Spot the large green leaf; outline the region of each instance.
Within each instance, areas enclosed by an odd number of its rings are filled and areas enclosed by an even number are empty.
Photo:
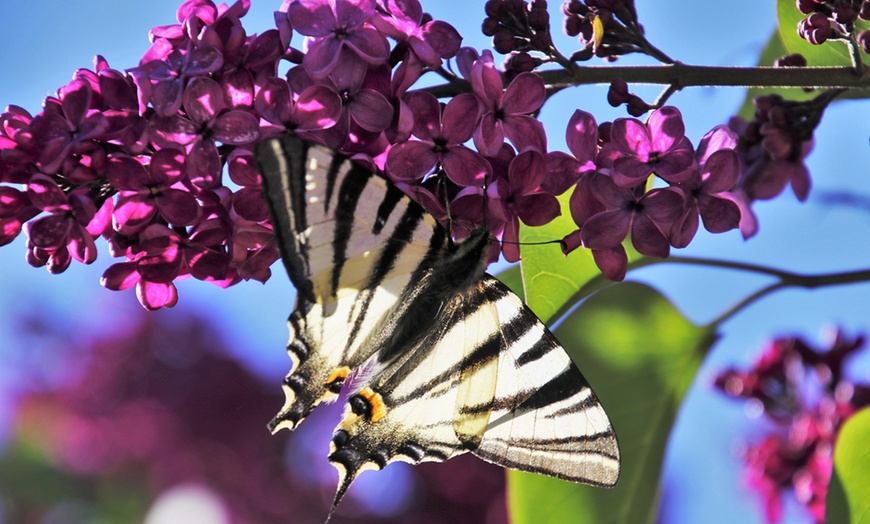
[[[834,470],[827,500],[827,519],[830,524],[870,524],[870,450],[870,408],[866,408],[860,412],[852,416],[843,426],[838,437],[834,453]]]
[[[620,443],[623,463],[620,484],[610,490],[569,483],[537,475],[509,472],[509,501],[513,524],[576,523],[654,523],[658,514],[660,473],[666,443],[680,403],[714,337],[712,333],[689,322],[660,294],[650,287],[635,283],[621,283],[604,289],[591,297],[566,319],[556,334],[596,391],[612,421]],[[538,293],[537,286],[526,289],[530,296]]]

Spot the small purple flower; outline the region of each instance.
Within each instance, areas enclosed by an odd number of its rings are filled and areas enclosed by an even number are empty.
[[[733,148],[736,144],[736,135],[724,126],[718,126],[703,137],[698,150],[697,161],[700,167],[690,178],[676,185],[682,190],[686,198],[686,213],[674,224],[671,234],[672,245],[678,248],[687,247],[698,229],[700,215],[707,230],[712,233],[721,233],[738,227],[741,219],[741,211],[731,195],[725,193],[734,189],[740,175],[740,165],[738,156]]]
[[[47,98],[44,105],[45,110],[32,120],[31,131],[40,148],[37,164],[44,173],[51,174],[56,173],[66,158],[78,146],[99,137],[109,129],[109,122],[101,112],[91,109],[93,91],[89,83],[81,80],[73,80],[61,89],[60,100]]]
[[[219,283],[227,278],[229,258],[221,245],[227,238],[226,228],[221,225],[221,221],[212,219],[199,223],[188,238],[182,238],[179,233],[159,224],[151,224],[139,236],[141,252],[133,260],[112,265],[104,272],[101,282],[104,287],[114,290],[123,290],[135,285],[138,298],[143,307],[150,310],[175,306],[178,296],[173,281],[189,275],[201,280]]]
[[[150,102],[159,116],[166,117],[171,117],[181,108],[185,82],[192,78],[204,76],[219,71],[223,64],[223,58],[219,50],[211,46],[205,45],[193,47],[188,53],[176,49],[167,55],[165,59],[157,60],[142,64],[137,70],[145,73],[152,84]]]
[[[308,50],[303,60],[304,67],[316,79],[324,78],[336,69],[347,65],[346,61],[352,56],[373,65],[385,63],[389,54],[389,45],[385,37],[367,23],[375,13],[375,0],[299,0],[289,5],[288,14],[292,26],[298,33],[311,37]],[[352,50],[352,55],[341,54],[343,47]]]
[[[215,141],[236,145],[252,143],[259,137],[259,126],[256,118],[248,112],[237,110],[226,110],[223,91],[217,82],[207,77],[196,77],[190,81],[184,91],[183,104],[185,115],[175,115],[171,117],[155,117],[151,121],[152,140],[161,147],[186,146],[188,178],[199,187],[205,189],[219,185],[222,165]]]
[[[443,59],[453,58],[459,50],[462,38],[453,26],[440,20],[433,20],[423,24],[423,10],[418,0],[385,0],[383,4],[384,12],[372,18],[373,25],[383,34],[391,37],[401,42],[407,42],[410,49],[418,59],[428,66],[434,68],[440,67]]]
[[[119,197],[114,214],[114,221],[119,232],[127,235],[140,231],[150,224],[158,214],[172,226],[190,226],[199,218],[200,208],[193,194],[182,188],[180,182],[185,179],[184,152],[176,148],[164,148],[154,153],[147,167],[135,158],[124,155],[115,155],[109,159],[106,175],[109,181],[119,192]]]
[[[632,187],[643,182],[653,173],[669,182],[679,182],[692,173],[687,171],[694,163],[694,154],[691,144],[684,135],[685,130],[681,114],[676,107],[667,106],[657,110],[651,114],[646,124],[634,118],[620,118],[613,122],[610,135],[613,152],[613,180],[619,187]]]
[[[546,178],[547,170],[543,155],[532,149],[518,155],[509,163],[507,178],[498,178],[487,188],[489,208],[494,216],[505,224],[502,239],[502,252],[508,262],[515,262],[520,259],[519,246],[519,220],[530,226],[540,226],[548,223],[561,214],[559,202],[553,194],[541,190],[540,186]]]
[[[341,115],[342,107],[340,96],[332,89],[324,85],[311,85],[294,97],[287,82],[278,78],[268,78],[261,88],[256,98],[255,107],[261,118],[274,125],[263,127],[263,133],[268,136],[289,131],[298,133],[304,137],[307,131],[330,128],[335,125]]]
[[[582,227],[581,236],[584,247],[595,250],[607,250],[615,248],[631,233],[631,241],[636,250],[646,256],[664,258],[669,255],[670,245],[667,234],[673,223],[684,213],[684,200],[680,191],[672,188],[657,188],[645,193],[642,186],[632,189],[618,187],[609,176],[600,175],[593,178],[593,190],[595,195],[605,206],[605,211],[598,213],[585,221]]]
[[[504,90],[501,74],[489,60],[481,59],[475,62],[471,72],[471,82],[475,93],[482,100],[485,111],[479,125],[474,134],[474,144],[484,156],[494,156],[501,147],[506,136],[520,152],[533,148],[542,154],[546,152],[546,136],[541,122],[528,115],[541,107],[546,98],[546,90],[542,78],[534,73],[520,73]]]
[[[476,152],[463,145],[472,136],[480,114],[480,105],[474,94],[464,93],[453,97],[442,110],[439,101],[432,95],[425,92],[411,92],[405,99],[414,116],[413,134],[420,140],[411,140],[395,145],[390,150],[385,165],[387,174],[396,181],[408,183],[427,177],[439,163],[449,179],[461,187],[472,186],[482,186],[486,176],[491,170],[490,165]]]
[[[35,207],[51,214],[25,224],[25,231],[28,236],[28,246],[35,261],[40,265],[49,264],[49,268],[61,272],[67,268],[71,257],[80,262],[90,264],[95,260],[97,254],[94,239],[105,231],[110,223],[104,213],[97,213],[93,201],[76,192],[65,194],[51,178],[42,174],[35,174],[27,186],[27,196]]]
[[[573,156],[560,152],[548,152],[546,156],[548,176],[542,184],[542,189],[556,195],[560,195],[576,184],[581,177],[596,170],[595,160],[598,150],[598,129],[594,117],[589,113],[576,109],[568,124],[566,132],[566,140],[569,150]]]

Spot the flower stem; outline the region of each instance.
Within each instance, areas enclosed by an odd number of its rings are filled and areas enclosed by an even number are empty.
[[[570,72],[564,69],[547,70],[539,72],[549,88],[559,88],[595,84],[609,84],[616,76],[630,83],[641,83],[665,85],[677,85],[682,88],[697,86],[784,87],[819,88],[870,88],[870,72],[865,68],[860,74],[854,67],[811,67],[795,68],[760,66],[745,67],[729,66],[706,66],[690,65],[677,62],[672,64],[643,66],[579,66]],[[424,89],[438,97],[449,97],[466,91],[469,85],[448,83]]]

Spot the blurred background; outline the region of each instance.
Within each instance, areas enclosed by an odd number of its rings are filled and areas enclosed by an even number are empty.
[[[285,320],[293,305],[293,289],[279,264],[268,284],[246,283],[224,290],[196,281],[180,282],[178,307],[146,314],[131,292],[111,292],[99,286],[99,277],[112,261],[103,246],[94,266],[75,265],[57,277],[24,262],[24,238],[0,250],[0,524],[223,522],[322,522],[334,493],[336,474],[325,458],[340,404],[318,410],[298,431],[270,436],[264,426],[282,404],[281,380],[288,370]],[[757,302],[724,324],[719,342],[707,358],[681,410],[666,456],[660,522],[765,522],[761,502],[743,482],[742,448],[770,428],[748,417],[742,406],[712,391],[711,378],[729,364],[747,368],[772,336],[794,334],[821,341],[835,324],[850,334],[870,333],[870,284],[859,284],[811,291],[786,289]],[[824,273],[865,268],[870,257],[870,147],[870,110],[865,102],[839,102],[828,110],[817,132],[815,149],[807,161],[815,184],[806,203],[799,204],[790,192],[754,207],[762,225],[759,235],[745,243],[737,231],[713,236],[702,231],[689,248],[677,254],[759,263],[803,273]],[[0,105],[17,104],[36,114],[43,98],[68,81],[76,67],[92,67],[92,55],[102,54],[116,70],[135,66],[147,46],[150,27],[174,23],[177,0],[142,2],[34,0],[6,5],[0,41]],[[382,472],[362,474],[339,509],[334,522],[505,523],[504,470],[467,456],[439,465],[392,465]],[[711,65],[753,65],[776,26],[775,1],[656,2],[637,0],[638,13],[651,42],[681,62]],[[628,274],[630,279],[652,283],[694,321],[704,324],[771,280],[738,272],[663,264]],[[683,111],[689,137],[695,144],[705,132],[737,112],[746,94],[741,88],[700,88],[681,91],[670,100]],[[626,115],[606,104],[606,85],[565,90],[549,101],[541,114],[552,149],[564,149],[564,128],[571,113],[579,106],[601,122]],[[464,45],[485,49],[489,41],[479,31],[484,2],[423,1],[424,10],[454,25],[465,38]],[[243,22],[249,33],[266,31],[280,2],[256,0]],[[870,364],[866,352],[846,370],[866,382]],[[793,500],[786,505],[787,522],[808,521]],[[647,100],[655,99],[658,86],[631,87]],[[555,30],[560,20],[557,1],[549,7]],[[573,44],[565,36],[556,43],[569,53]],[[618,63],[650,63],[627,56]]]

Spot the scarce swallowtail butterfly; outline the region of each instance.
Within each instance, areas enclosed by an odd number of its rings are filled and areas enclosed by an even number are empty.
[[[365,469],[382,469],[392,461],[442,461],[466,452],[505,467],[598,486],[614,486],[620,471],[619,449],[610,421],[590,386],[551,333],[512,291],[485,271],[490,238],[483,229],[456,243],[439,223],[389,181],[327,148],[286,136],[261,143],[256,153],[284,265],[297,292],[296,307],[289,317],[291,370],[284,381],[285,404],[269,426],[273,433],[282,428],[295,428],[321,402],[335,400],[348,376],[365,363],[367,369],[349,397],[343,418],[334,433],[328,458],[340,475],[333,510],[355,478]]]

